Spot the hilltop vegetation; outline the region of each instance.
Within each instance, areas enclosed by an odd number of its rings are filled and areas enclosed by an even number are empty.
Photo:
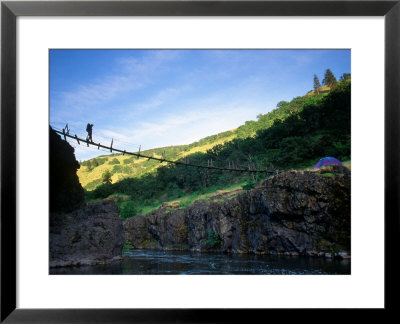
[[[167,159],[182,160],[186,157],[194,164],[206,165],[211,159],[214,166],[226,167],[230,164],[240,168],[264,169],[269,168],[281,170],[285,169],[310,167],[324,156],[334,156],[342,160],[350,160],[350,102],[351,80],[345,79],[337,82],[333,90],[310,93],[302,97],[295,98],[290,102],[280,102],[279,107],[268,113],[257,116],[258,121],[249,121],[237,129],[208,137],[189,145],[167,147],[144,151],[146,155],[160,156],[164,153]],[[112,195],[123,209],[126,204],[133,213],[143,213],[159,206],[164,202],[182,198],[189,195],[199,195],[229,186],[241,185],[248,189],[267,176],[260,174],[253,176],[245,173],[225,172],[165,164],[156,161],[124,155],[114,155],[107,157],[102,157],[86,161],[78,174],[81,182],[86,190],[87,200],[103,199]],[[112,184],[102,184],[102,174],[109,169],[112,175]]]

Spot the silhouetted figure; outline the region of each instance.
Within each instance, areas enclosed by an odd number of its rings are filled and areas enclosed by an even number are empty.
[[[90,142],[93,142],[92,137],[92,129],[94,125],[89,123],[88,122],[86,130],[88,134],[88,137],[87,137]]]

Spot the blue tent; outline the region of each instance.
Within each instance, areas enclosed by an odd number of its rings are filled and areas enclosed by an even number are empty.
[[[337,159],[333,157],[325,157],[321,159],[320,159],[316,165],[312,168],[315,169],[320,168],[324,166],[333,165],[338,165],[342,166],[342,163]]]

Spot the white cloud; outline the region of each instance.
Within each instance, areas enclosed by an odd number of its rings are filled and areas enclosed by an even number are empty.
[[[130,132],[131,141],[146,143],[151,146],[164,146],[182,144],[188,144],[199,139],[238,127],[247,120],[255,119],[260,107],[245,107],[241,105],[227,105],[225,106],[215,106],[211,109],[199,108],[184,112],[180,115],[169,115],[152,122],[143,122],[134,130]]]
[[[127,75],[125,76],[112,76],[108,77],[103,80],[99,80],[87,85],[82,85],[72,92],[66,92],[62,94],[62,104],[73,109],[78,109],[85,107],[97,105],[106,102],[124,92],[138,89],[144,85],[135,75]]]
[[[142,88],[158,75],[165,72],[170,68],[165,64],[178,57],[179,53],[171,51],[150,51],[140,59],[135,57],[120,59],[118,61],[119,65],[116,71],[101,79],[97,79],[87,84],[78,85],[74,90],[60,93],[58,100],[53,104],[62,109],[68,108],[71,111],[75,111],[98,105],[103,104],[125,93]],[[51,109],[57,113],[58,109]]]
[[[135,111],[136,114],[139,111],[144,111],[152,109],[158,107],[162,105],[168,101],[170,101],[178,96],[184,91],[190,87],[186,86],[185,86],[178,89],[176,88],[169,88],[163,89],[156,94],[151,97],[147,100],[143,101],[139,103],[136,103],[131,106],[131,109]]]

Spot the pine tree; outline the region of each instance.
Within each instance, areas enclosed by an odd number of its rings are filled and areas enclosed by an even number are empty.
[[[317,94],[321,93],[319,91],[319,90],[321,87],[320,81],[319,80],[316,74],[314,74],[314,89]]]
[[[87,163],[86,163],[88,171],[92,171],[93,169],[93,167],[91,161],[89,161],[91,160],[87,161]]]
[[[329,86],[330,88],[334,88],[337,82],[336,78],[335,77],[330,69],[327,69],[325,73],[324,79],[322,80],[323,84]]]
[[[103,180],[102,178],[103,184],[111,184],[112,182],[111,176],[112,176],[110,171],[108,170],[107,170],[102,174]]]

